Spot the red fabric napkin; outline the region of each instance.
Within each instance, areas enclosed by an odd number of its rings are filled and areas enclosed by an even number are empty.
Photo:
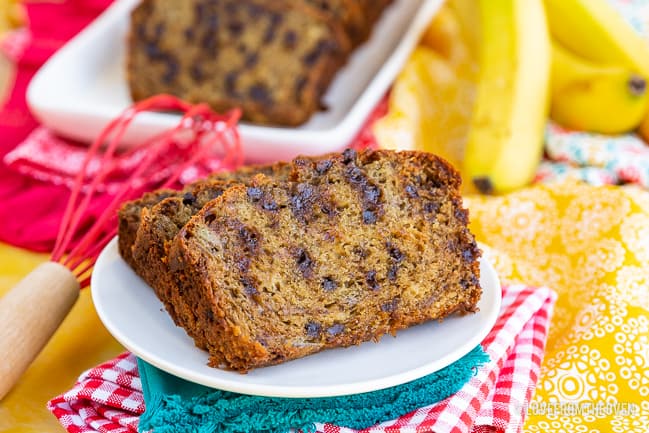
[[[557,296],[551,289],[512,285],[503,288],[503,299],[499,317],[494,327],[481,344],[491,360],[481,367],[474,378],[454,395],[436,404],[418,409],[399,418],[364,430],[360,433],[402,433],[431,431],[457,433],[508,432],[521,431],[528,406],[538,379],[548,331],[549,320]],[[126,353],[82,374],[72,389],[50,401],[47,406],[69,433],[132,433],[137,431],[139,417],[146,407],[134,355]],[[318,433],[359,433],[350,429],[329,424],[318,424]]]
[[[29,82],[39,67],[59,48],[110,4],[111,0],[68,0],[61,2],[26,2],[26,9],[30,26],[2,43],[3,52],[15,61],[17,69],[13,89],[0,110],[0,159],[17,146],[37,125],[37,121],[30,115],[25,98],[25,92]],[[42,182],[13,171],[4,164],[0,164],[0,221],[0,240],[8,243],[38,251],[49,251],[52,247],[69,193],[66,187]],[[89,212],[96,212],[103,207],[100,199]]]

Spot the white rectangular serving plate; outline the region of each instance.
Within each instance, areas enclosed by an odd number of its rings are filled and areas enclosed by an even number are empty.
[[[374,28],[370,39],[354,51],[347,64],[338,72],[323,99],[328,109],[317,113],[306,123],[298,127],[270,127],[241,122],[239,128],[244,154],[248,162],[266,162],[292,158],[298,155],[315,155],[344,149],[359,131],[367,117],[389,88],[441,4],[443,0],[396,0],[386,10]],[[38,72],[28,87],[27,100],[30,108],[39,121],[63,136],[84,142],[91,142],[108,123],[132,104],[125,77],[125,40],[128,30],[130,13],[140,0],[117,0],[113,5],[51,58]],[[124,146],[129,147],[151,136],[176,125],[180,117],[176,114],[148,112],[138,116],[124,137]]]

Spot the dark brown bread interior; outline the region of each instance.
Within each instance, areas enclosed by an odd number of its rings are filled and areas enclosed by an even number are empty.
[[[474,311],[481,294],[479,283],[479,251],[467,225],[467,215],[459,194],[460,177],[450,165],[433,155],[419,152],[368,151],[358,154],[348,151],[319,158],[299,158],[293,161],[288,181],[259,174],[247,185],[239,183],[226,189],[219,197],[207,203],[180,230],[170,243],[168,263],[172,273],[163,281],[167,288],[159,291],[165,303],[175,307],[176,319],[201,348],[208,350],[212,366],[244,371],[297,358],[328,348],[358,344],[428,320],[440,319],[452,313]]]

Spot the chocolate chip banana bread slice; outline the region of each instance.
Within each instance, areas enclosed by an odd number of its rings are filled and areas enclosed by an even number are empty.
[[[319,159],[299,158],[292,162],[293,170],[289,181],[278,181],[263,175],[256,176],[249,185],[235,185],[207,204],[186,223],[170,244],[169,265],[188,315],[182,322],[194,324],[188,332],[199,346],[209,351],[209,365],[243,371],[304,356],[327,348],[359,344],[425,321],[441,319],[455,312],[473,312],[480,297],[478,248],[467,226],[467,213],[459,196],[460,177],[450,165],[431,154],[415,152],[370,151],[358,154],[348,151]]]
[[[344,64],[353,46],[341,21],[304,0],[185,0],[144,0],[132,13],[128,47],[127,76],[131,94],[135,101],[160,93],[170,93],[190,102],[207,102],[216,112],[238,107],[243,110],[243,119],[262,124],[289,125],[301,124],[322,107],[321,98],[336,72]]]
[[[208,202],[218,197],[226,190],[233,185],[249,183],[255,174],[262,173],[279,180],[287,178],[291,168],[286,162],[265,166],[247,167],[231,173],[215,176],[207,181],[195,183],[176,194],[163,200],[151,207],[142,207],[140,221],[132,247],[132,267],[153,289],[176,324],[190,330],[194,328],[194,323],[185,319],[192,319],[179,293],[179,289],[169,272],[167,256],[170,243],[183,226]]]

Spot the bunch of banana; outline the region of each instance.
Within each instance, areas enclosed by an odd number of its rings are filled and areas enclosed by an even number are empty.
[[[649,137],[648,94],[646,81],[649,77],[649,42],[642,39],[610,4],[609,0],[544,0],[548,17],[548,22],[553,42],[551,90],[551,118],[558,123],[569,128],[608,134],[617,134],[631,131],[641,125],[641,131],[645,130],[645,137]]]

